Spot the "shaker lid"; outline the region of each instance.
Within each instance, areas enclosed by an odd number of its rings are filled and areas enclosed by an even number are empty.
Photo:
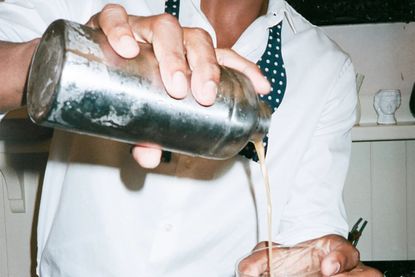
[[[39,123],[47,117],[49,113],[55,98],[55,92],[58,88],[64,59],[64,36],[65,22],[62,20],[57,20],[49,26],[42,37],[40,42],[35,51],[32,60],[29,72],[27,87],[27,103],[29,115],[34,122]]]

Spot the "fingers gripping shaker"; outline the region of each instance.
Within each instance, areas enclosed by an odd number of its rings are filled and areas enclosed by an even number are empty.
[[[140,43],[140,53],[136,59],[123,59],[113,51],[102,32],[73,22],[59,20],[52,23],[45,32],[34,55],[29,75],[27,91],[28,111],[32,120],[41,125],[79,133],[102,137],[132,144],[147,143],[159,145],[166,150],[215,159],[225,159],[235,155],[251,140],[260,139],[267,133],[270,121],[271,112],[267,105],[258,99],[249,80],[240,73],[222,66],[221,77],[216,102],[211,106],[207,107],[199,105],[190,93],[185,99],[173,99],[167,93],[162,83],[158,66],[151,45]]]

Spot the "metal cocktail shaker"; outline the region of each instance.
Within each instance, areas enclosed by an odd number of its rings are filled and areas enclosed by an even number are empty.
[[[179,100],[171,98],[166,92],[161,80],[158,64],[150,45],[142,44],[137,59],[123,59],[113,51],[102,32],[73,22],[58,20],[50,25],[43,36],[33,58],[28,81],[28,111],[32,120],[40,125],[58,128],[79,133],[97,136],[129,143],[150,143],[159,145],[165,150],[216,159],[225,159],[235,155],[251,140],[262,139],[269,127],[271,112],[267,105],[258,99],[249,80],[238,72],[225,68],[221,68],[221,79],[215,104],[208,107],[199,105],[191,95]]]

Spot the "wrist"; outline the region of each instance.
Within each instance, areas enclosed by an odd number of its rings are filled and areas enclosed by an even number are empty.
[[[0,113],[2,113],[19,108],[26,102],[25,91],[25,86],[30,65],[33,54],[40,39],[35,39],[30,41],[22,43],[0,42],[0,68],[4,69],[0,75],[0,82],[2,85],[0,88]]]

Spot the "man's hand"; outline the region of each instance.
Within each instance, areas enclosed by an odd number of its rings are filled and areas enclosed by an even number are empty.
[[[137,42],[152,44],[156,58],[159,63],[161,77],[165,87],[171,97],[179,99],[184,98],[190,90],[198,103],[207,106],[211,105],[215,102],[220,75],[219,65],[223,65],[244,73],[253,83],[256,92],[264,94],[269,92],[270,86],[255,64],[248,61],[229,49],[214,49],[212,41],[208,33],[200,28],[182,28],[176,18],[168,14],[164,14],[146,17],[128,15],[121,5],[109,4],[99,13],[93,16],[87,23],[90,27],[101,29],[106,35],[111,46],[119,55],[125,58],[133,58],[138,55],[140,50]],[[132,153],[137,162],[143,167],[154,168],[160,163],[161,149],[157,146],[140,145],[134,148]]]
[[[366,266],[361,263],[359,263],[355,268],[350,271],[345,272],[335,275],[335,277],[383,277],[384,275],[376,269]]]
[[[330,276],[343,277],[347,276],[372,277],[379,277],[383,276],[378,270],[365,266],[360,262],[358,250],[342,237],[337,235],[330,235],[304,242],[295,247],[290,248],[280,247],[274,247],[272,267],[275,272],[283,272],[286,274],[302,274],[309,272],[320,271],[323,276]],[[265,248],[266,243],[262,242],[255,247],[253,254],[241,261],[238,269],[248,276],[258,276],[268,270],[268,254]]]

